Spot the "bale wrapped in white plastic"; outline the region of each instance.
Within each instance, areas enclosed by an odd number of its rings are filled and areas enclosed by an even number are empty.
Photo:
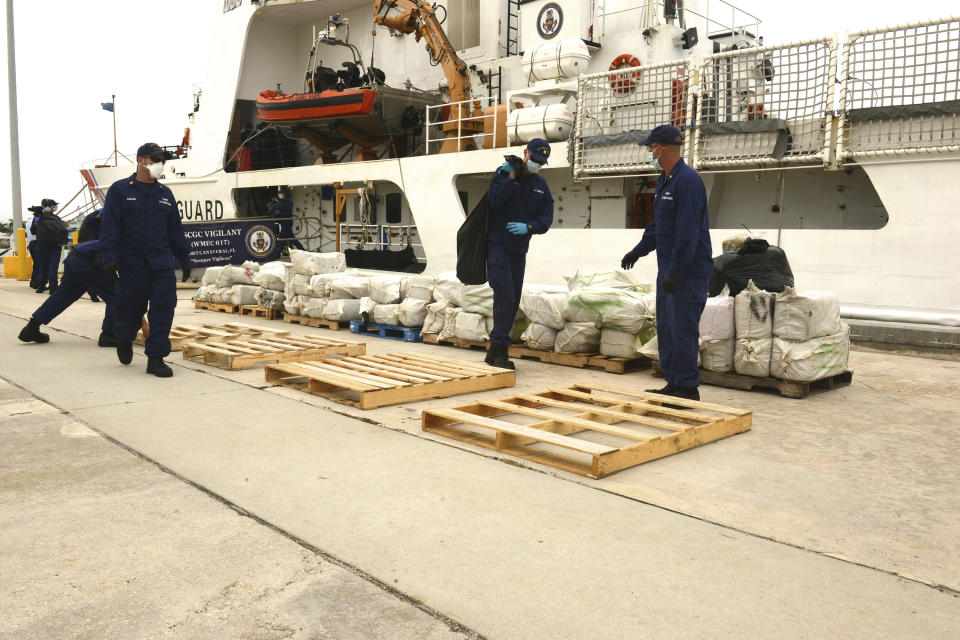
[[[370,317],[372,323],[396,326],[400,324],[399,314],[400,308],[400,304],[376,304]]]
[[[772,308],[775,294],[761,290],[750,280],[747,286],[735,297],[735,322],[736,338],[741,339],[760,339],[772,337]]]
[[[402,301],[411,298],[431,302],[434,300],[433,291],[435,284],[435,276],[428,276],[419,275],[404,277],[401,283],[401,295]]]
[[[310,280],[312,276],[294,273],[290,281],[292,285],[292,290],[294,295],[309,296],[314,296],[313,291],[310,285]]]
[[[519,308],[532,322],[541,325],[557,330],[562,329],[566,322],[564,318],[568,297],[568,293],[550,293],[538,291],[524,291],[521,297]]]
[[[771,366],[772,377],[798,382],[811,382],[842,373],[846,370],[850,346],[849,327],[841,321],[841,330],[831,336],[823,336],[800,342],[794,342],[777,338],[773,339]]]
[[[444,324],[439,336],[442,339],[454,337],[456,336],[456,319],[458,315],[462,313],[462,309],[453,306],[449,306],[444,309]]]
[[[400,302],[400,286],[402,277],[393,275],[381,275],[372,277],[369,280],[370,291],[369,295],[373,300],[379,304],[395,304]]]
[[[461,306],[466,312],[479,314],[488,317],[492,317],[493,313],[493,289],[487,284],[479,285],[463,285],[462,291],[463,299],[463,303]]]
[[[539,350],[554,351],[558,330],[543,324],[532,322],[523,332],[520,337],[521,341],[529,348]]]
[[[465,340],[479,342],[484,342],[489,340],[489,334],[486,322],[486,318],[480,314],[463,311],[456,315],[455,324],[455,337]]]
[[[226,267],[209,267],[205,269],[201,282],[204,286],[215,285],[219,276]]]
[[[284,312],[289,315],[302,315],[302,309],[303,301],[307,298],[304,296],[299,296],[295,295],[293,296],[287,296],[283,304]]]
[[[601,330],[600,353],[605,356],[631,359],[637,357],[636,346],[636,335],[631,333],[618,330],[605,328]]]
[[[260,269],[253,278],[254,282],[263,288],[282,293],[284,290],[286,270],[285,263],[281,262],[270,262],[262,265]]]
[[[654,362],[659,362],[659,356],[658,339],[656,335],[655,336],[638,347],[637,351],[640,356],[645,357]]]
[[[377,304],[372,298],[368,297],[362,297],[360,301],[359,311],[361,315],[365,313],[372,319],[372,314]]]
[[[330,291],[332,282],[345,277],[340,274],[318,274],[310,277],[310,287],[312,291],[311,295],[315,297],[328,298],[332,297]]]
[[[277,310],[282,310],[286,297],[282,290],[276,290],[260,287],[256,293],[256,300],[259,305],[268,309]]]
[[[735,339],[734,368],[738,374],[760,377],[769,377],[773,338],[762,338],[760,339]]]
[[[555,352],[572,353],[596,353],[600,345],[600,330],[591,322],[570,322],[556,335]]]
[[[735,298],[729,295],[729,287],[725,287],[718,296],[707,298],[705,306],[699,322],[699,335],[702,340],[716,341],[733,339],[736,335],[735,326]],[[731,367],[732,365],[732,347],[731,349]]]
[[[406,298],[399,304],[399,323],[404,326],[413,327],[418,327],[423,325],[428,313],[427,307],[430,303],[427,300],[414,298]]]
[[[326,306],[329,299],[304,296],[298,296],[300,299],[300,315],[318,319],[325,318]]]
[[[702,369],[719,372],[729,372],[734,370],[734,356],[736,343],[736,339],[730,338],[722,340],[707,340],[701,339],[699,351]]]
[[[204,302],[209,301],[209,292],[212,287],[209,285],[201,285],[198,289],[194,297],[194,300]]]
[[[775,299],[773,323],[773,336],[786,340],[801,342],[824,336],[831,336],[838,333],[841,327],[839,298],[835,293],[828,291],[806,291],[800,294],[794,287],[786,287],[782,293],[776,294]]]
[[[655,323],[655,298],[641,292],[612,288],[582,288],[569,292],[565,316],[568,322],[591,322],[603,328],[615,329],[636,335]]]
[[[228,295],[230,304],[248,306],[256,304],[256,293],[260,287],[253,285],[238,285],[240,284],[229,287],[230,294]]]
[[[463,285],[457,278],[455,272],[442,272],[436,278],[433,293],[434,299],[438,301],[448,301],[454,306],[459,307],[463,307]]]
[[[651,291],[651,285],[640,281],[638,277],[631,271],[619,269],[601,271],[588,269],[579,269],[571,276],[563,276],[567,282],[568,288],[571,291],[582,288],[625,288],[648,293]]]
[[[346,268],[346,263],[345,254],[339,252],[323,253],[318,253],[296,250],[290,250],[290,256],[294,269],[297,273],[310,276],[319,274],[343,272]]]
[[[333,280],[329,284],[329,297],[336,299],[359,299],[370,296],[370,279],[362,276],[340,276]]]
[[[432,303],[427,305],[427,311],[421,332],[427,334],[438,334],[443,330],[445,315],[444,311],[451,304],[447,301],[441,301]]]
[[[218,287],[230,287],[237,284],[255,285],[254,277],[257,271],[241,266],[234,266],[230,265],[223,268],[218,277],[216,283]]]
[[[327,320],[339,322],[348,322],[361,319],[360,312],[360,300],[348,299],[331,299],[325,301],[323,312],[323,318]]]

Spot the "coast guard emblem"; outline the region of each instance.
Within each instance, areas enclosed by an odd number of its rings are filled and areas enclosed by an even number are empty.
[[[563,23],[563,12],[561,7],[554,1],[543,6],[539,13],[537,24],[539,34],[544,39],[551,39],[557,35],[562,27]]]
[[[266,226],[262,225],[257,225],[250,228],[247,233],[245,239],[246,248],[253,257],[262,258],[271,254],[276,244],[276,236],[274,231]]]

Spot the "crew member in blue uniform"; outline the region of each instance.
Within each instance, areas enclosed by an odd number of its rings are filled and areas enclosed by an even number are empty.
[[[62,256],[62,248],[66,241],[66,227],[56,213],[58,203],[52,199],[44,198],[41,203],[42,210],[32,226],[32,230],[37,236],[37,243],[35,249],[38,264],[38,281],[37,294],[46,291],[48,286],[51,294],[57,290],[60,261]]]
[[[280,247],[286,247],[288,253],[291,248],[303,250],[302,244],[295,238],[293,228],[293,204],[290,198],[290,189],[284,186],[279,188],[277,195],[272,199],[268,205],[268,212],[273,218],[277,219],[278,240],[282,243]]]
[[[32,206],[27,209],[32,215],[29,222],[24,223],[26,233],[27,249],[32,261],[32,269],[30,281],[30,287],[36,289],[40,286],[39,281],[39,264],[36,251],[37,241],[35,231],[35,223],[42,211],[42,206]]]
[[[647,146],[651,162],[663,169],[656,187],[653,224],[648,224],[638,245],[624,256],[621,263],[623,269],[631,269],[638,259],[656,250],[658,266],[656,286],[656,319],[660,362],[667,384],[661,389],[648,391],[699,401],[698,340],[699,321],[705,305],[709,278],[713,269],[706,191],[702,179],[682,158],[682,133],[677,127],[662,125],[653,129],[650,134],[640,145]]]
[[[107,305],[98,342],[100,347],[116,347],[117,340],[114,334],[116,321],[115,311],[116,295],[116,282],[104,273],[99,254],[99,241],[91,240],[76,245],[64,261],[64,273],[59,287],[33,314],[27,325],[23,328],[19,335],[20,341],[43,343],[49,342],[49,335],[38,330],[41,325],[47,325],[75,302],[82,297],[85,292],[92,291],[102,298]]]
[[[78,232],[77,243],[83,243],[92,240],[99,239],[100,228],[102,221],[103,208],[97,208],[92,214],[85,216]],[[98,302],[100,299],[94,290],[88,290],[91,301]]]
[[[527,251],[532,234],[545,234],[553,222],[553,199],[546,181],[538,173],[547,162],[551,151],[550,146],[545,140],[537,138],[529,142],[522,158],[509,158],[495,173],[488,191],[489,212],[487,258],[488,281],[494,293],[493,315],[494,324],[485,361],[492,366],[514,369],[514,364],[508,359],[508,348],[511,343],[510,334],[521,299]]]
[[[174,257],[178,260],[183,271],[183,281],[188,280],[190,273],[186,243],[175,197],[169,188],[159,183],[168,154],[155,143],[147,143],[138,148],[136,173],[113,184],[107,193],[100,233],[100,248],[106,274],[119,279],[116,334],[118,359],[125,365],[132,361],[132,343],[140,328],[143,315],[146,311],[151,332],[145,343],[145,352],[148,357],[147,373],[169,378],[174,373],[163,360],[171,351],[169,335],[177,302]]]

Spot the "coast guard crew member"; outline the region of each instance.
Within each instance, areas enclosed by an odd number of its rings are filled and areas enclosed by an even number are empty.
[[[702,179],[682,158],[682,133],[678,128],[663,124],[653,129],[650,134],[640,145],[648,147],[651,161],[662,169],[656,188],[653,223],[647,226],[639,244],[624,256],[621,263],[623,269],[631,269],[638,259],[656,249],[658,267],[656,298],[656,320],[660,362],[667,384],[661,389],[648,391],[699,401],[698,338],[699,321],[705,305],[709,278],[712,273],[713,266],[706,193]]]
[[[32,269],[30,281],[30,287],[36,290],[39,286],[39,266],[36,251],[37,240],[34,230],[34,225],[42,210],[41,206],[32,206],[27,209],[33,214],[28,222],[24,222],[27,244],[27,249],[32,261]]]
[[[494,326],[490,336],[490,344],[485,361],[492,366],[514,369],[514,364],[508,359],[508,348],[511,343],[510,336],[522,293],[526,256],[532,234],[545,234],[552,225],[554,201],[546,181],[537,173],[547,164],[551,149],[545,140],[537,138],[529,142],[524,152],[522,163],[513,164],[509,160],[496,170],[488,191],[489,212],[487,258],[488,281],[494,293],[493,314]]]
[[[92,240],[99,239],[100,228],[102,221],[103,208],[97,208],[92,214],[88,215],[84,218],[79,230],[77,242],[82,243]],[[98,302],[99,298],[96,293],[92,290],[88,291],[91,301]]]
[[[272,199],[268,205],[268,211],[272,217],[277,218],[278,240],[286,247],[288,252],[292,248],[303,250],[303,246],[294,236],[292,216],[293,216],[293,204],[290,198],[290,192],[289,188],[284,186],[279,188],[277,195]]]
[[[132,342],[140,329],[143,313],[147,312],[151,332],[145,343],[145,352],[148,357],[147,373],[169,378],[174,372],[162,361],[171,351],[169,335],[177,302],[174,257],[180,262],[185,282],[190,274],[186,243],[175,197],[170,189],[156,180],[162,175],[167,153],[155,143],[147,143],[138,148],[136,173],[113,184],[107,193],[100,233],[100,249],[106,274],[119,280],[119,293],[116,312],[117,357],[124,366],[132,361]]]
[[[103,271],[98,252],[100,243],[96,240],[78,243],[69,254],[64,262],[64,273],[59,287],[33,314],[27,325],[23,328],[19,335],[20,341],[43,343],[49,342],[49,335],[39,331],[39,327],[49,323],[89,291],[96,292],[106,303],[106,309],[98,342],[100,347],[114,347],[118,344],[114,334],[116,321],[115,311],[116,295],[116,282],[108,277]]]
[[[39,263],[37,293],[41,293],[47,290],[48,283],[51,294],[56,291],[58,284],[58,276],[63,244],[67,243],[68,234],[66,226],[56,214],[57,202],[46,197],[41,203],[42,210],[32,226],[32,230],[36,233],[37,241],[35,248],[36,256]]]

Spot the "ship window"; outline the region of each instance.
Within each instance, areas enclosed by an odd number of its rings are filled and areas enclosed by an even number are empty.
[[[386,204],[386,224],[400,224],[402,221],[402,211],[401,207],[402,199],[402,194],[398,193],[390,193],[385,196]]]
[[[448,18],[444,26],[452,46],[459,51],[480,46],[480,0],[447,0]]]

